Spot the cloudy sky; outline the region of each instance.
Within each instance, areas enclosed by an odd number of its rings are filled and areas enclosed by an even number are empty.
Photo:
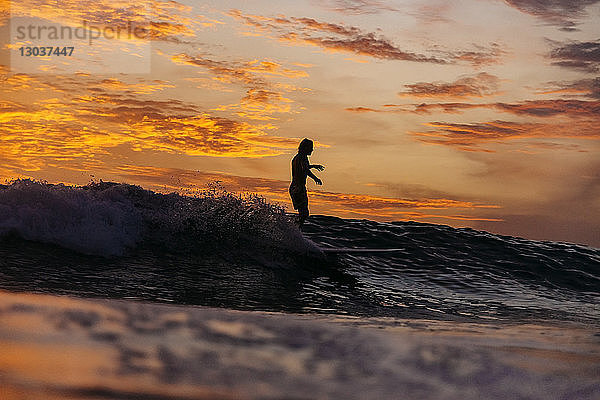
[[[310,162],[324,164],[322,188],[309,183],[310,212],[383,221],[410,220],[479,229],[537,239],[561,240],[600,246],[600,0],[516,0],[396,1],[388,0],[190,1],[76,1],[24,0],[3,5],[0,32],[3,41],[0,70],[0,176],[3,180],[23,177],[78,184],[100,179],[138,184],[154,190],[191,192],[216,179],[228,190],[256,192],[291,209],[287,193],[290,177],[289,164],[299,141],[306,136],[318,143]],[[103,36],[96,40],[49,36],[52,26],[103,30]],[[72,56],[22,57],[20,47],[72,46]],[[114,38],[114,31],[127,26],[140,28],[144,35]]]

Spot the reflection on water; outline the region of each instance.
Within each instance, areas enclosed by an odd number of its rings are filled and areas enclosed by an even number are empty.
[[[64,297],[0,293],[0,386],[3,400],[24,399],[108,399],[133,398],[156,399],[252,399],[279,398],[368,399],[395,398],[401,392],[408,398],[451,399],[560,398],[595,399],[600,395],[596,372],[600,364],[598,340],[593,331],[576,326],[493,325],[436,321],[276,314],[151,304],[127,301],[77,300]]]

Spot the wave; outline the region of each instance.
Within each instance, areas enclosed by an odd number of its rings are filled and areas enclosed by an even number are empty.
[[[526,319],[576,320],[597,323],[600,319],[600,249],[575,244],[529,240],[470,229],[412,222],[385,223],[324,216],[311,216],[301,232],[284,209],[252,194],[237,195],[212,187],[194,196],[156,193],[133,185],[102,182],[76,187],[24,180],[0,187],[0,288],[91,296],[127,298],[256,310],[329,313],[409,318]],[[392,253],[354,253],[326,255],[319,249],[324,247],[402,249]]]
[[[482,281],[498,282],[508,277],[519,281],[550,287],[600,292],[600,250],[588,246],[550,241],[538,241],[480,231],[469,228],[453,228],[448,226],[413,222],[398,222],[384,223],[365,220],[348,220],[334,217],[318,216],[308,225],[305,233],[313,240],[323,246],[361,248],[389,248],[402,247],[404,251],[362,258],[361,263],[366,267],[376,270],[381,274],[413,273],[429,274],[427,280],[438,280],[447,286],[479,286]]]
[[[279,247],[298,252],[316,251],[314,246],[306,240],[281,207],[268,203],[262,198],[253,194],[239,195],[229,193],[214,186],[194,196],[183,196],[175,193],[161,194],[132,185],[107,182],[93,182],[85,186],[69,186],[29,180],[18,180],[0,188],[0,236],[13,234],[30,241],[53,244],[87,254],[109,256],[122,255],[142,243],[175,248],[187,247],[221,249],[225,246],[233,248],[244,240],[246,245]]]

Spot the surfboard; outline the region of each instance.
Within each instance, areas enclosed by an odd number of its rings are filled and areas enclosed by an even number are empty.
[[[399,252],[404,251],[404,249],[398,248],[321,248],[319,249],[325,253],[332,254],[343,254],[366,253],[388,253]]]

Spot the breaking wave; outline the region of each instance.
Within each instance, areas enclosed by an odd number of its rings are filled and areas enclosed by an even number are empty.
[[[81,187],[51,184],[28,180],[19,180],[0,188],[0,236],[14,234],[26,240],[54,244],[86,254],[110,256],[121,255],[143,243],[181,248],[182,244],[199,248],[220,248],[239,245],[241,241],[256,246],[284,247],[288,250],[307,251],[311,249],[311,244],[305,240],[286,214],[284,208],[268,203],[262,198],[253,194],[238,195],[227,192],[214,186],[193,197],[176,194],[160,194],[134,185],[105,182],[95,182]]]

